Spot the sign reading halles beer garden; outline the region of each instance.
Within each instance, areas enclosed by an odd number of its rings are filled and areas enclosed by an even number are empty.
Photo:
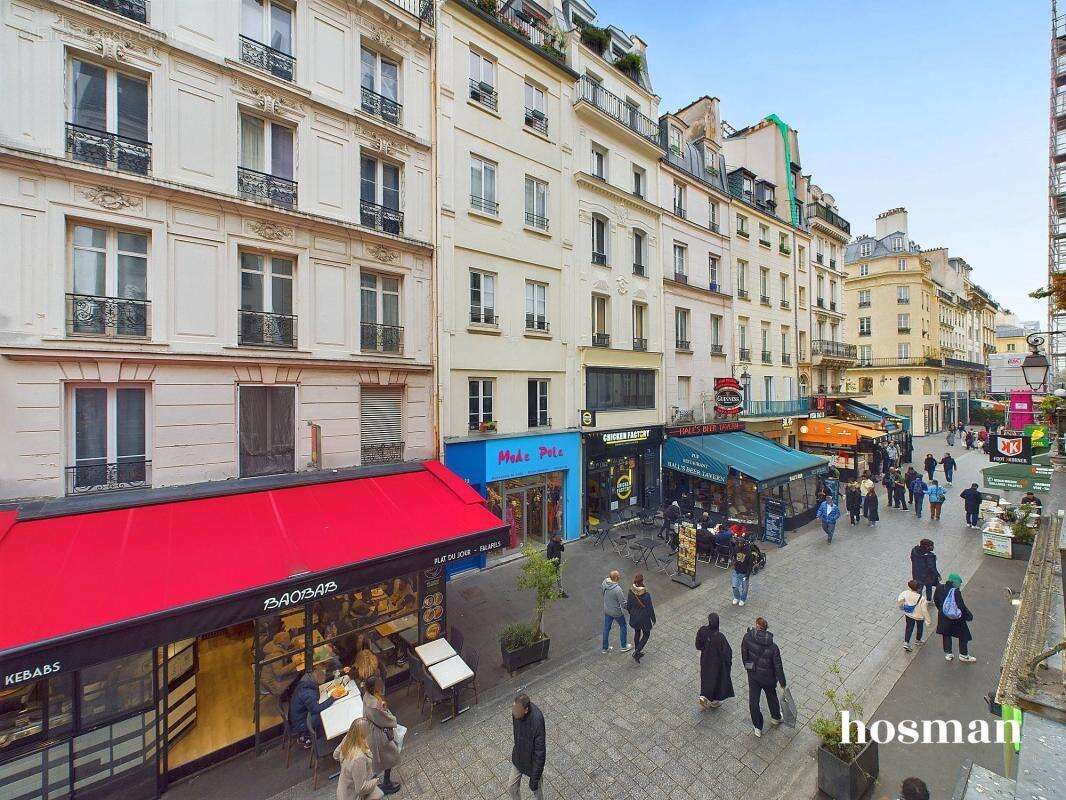
[[[719,417],[732,417],[740,414],[744,404],[744,394],[738,379],[731,377],[720,377],[715,379],[714,386],[714,407],[715,415]]]

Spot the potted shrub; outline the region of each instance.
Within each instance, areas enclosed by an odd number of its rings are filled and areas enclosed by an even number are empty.
[[[583,43],[598,54],[603,55],[609,43],[610,37],[606,30],[590,24],[586,24],[581,30],[580,34],[580,38]]]
[[[494,16],[497,12],[497,5],[496,0],[475,0],[475,4],[479,9],[487,14]]]
[[[496,432],[496,423],[493,419],[493,421],[489,421],[481,422],[478,428],[479,432]]]
[[[618,58],[614,61],[614,66],[622,72],[635,79],[640,73],[643,67],[643,60],[641,55],[636,52],[629,52]]]
[[[499,635],[503,665],[511,675],[520,668],[547,658],[551,639],[543,632],[542,625],[545,611],[562,596],[556,563],[548,559],[543,551],[531,545],[525,545],[522,551],[524,560],[521,571],[516,581],[517,588],[521,590],[532,590],[534,597],[534,614],[532,623],[513,623],[502,629]]]
[[[877,743],[870,739],[864,744],[856,743],[844,744],[840,713],[847,710],[852,720],[862,719],[863,711],[856,694],[831,688],[824,693],[832,708],[832,715],[815,718],[811,724],[812,731],[819,737],[820,743],[817,752],[817,781],[819,789],[834,800],[860,800],[877,778],[879,771]],[[829,671],[839,679],[841,675],[839,665],[834,665]]]
[[[1029,523],[1032,512],[1032,507],[1024,504],[1020,509],[1020,513],[1010,529],[1013,535],[1011,555],[1012,559],[1029,560],[1032,552],[1035,530]]]

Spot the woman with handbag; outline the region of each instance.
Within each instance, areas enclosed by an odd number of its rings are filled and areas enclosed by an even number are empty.
[[[639,664],[642,657],[653,626],[656,622],[656,618],[652,598],[644,585],[644,578],[641,572],[634,576],[633,585],[627,595],[627,605],[630,615],[629,624],[634,630],[634,649],[632,655],[633,659]]]
[[[363,697],[364,717],[371,726],[369,741],[375,774],[382,774],[380,788],[383,794],[390,795],[399,791],[401,785],[391,782],[391,771],[398,765],[400,750],[396,738],[397,719],[388,708],[388,704],[384,698],[384,686],[381,677],[375,674],[369,677],[365,682],[366,691]]]
[[[908,581],[907,588],[897,597],[897,605],[903,611],[905,624],[904,637],[904,649],[909,652],[913,650],[910,643],[912,634],[916,627],[917,635],[916,642],[919,646],[924,643],[923,637],[925,625],[931,623],[930,613],[928,609],[928,602],[922,592],[922,584],[913,579]]]
[[[340,765],[337,788],[337,800],[380,800],[385,796],[378,786],[378,778],[372,777],[372,762],[370,746],[368,741],[370,724],[364,717],[354,721],[338,747],[334,751],[333,757]]]
[[[947,582],[937,587],[934,593],[933,601],[939,612],[936,632],[942,636],[945,661],[953,661],[953,640],[958,640],[958,660],[967,663],[975,662],[976,658],[968,653],[968,644],[972,637],[967,623],[973,620],[973,615],[966,606],[961,594],[962,577],[952,572],[948,577]]]

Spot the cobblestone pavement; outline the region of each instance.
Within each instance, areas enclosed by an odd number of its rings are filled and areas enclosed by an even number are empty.
[[[546,798],[797,798],[815,796],[813,735],[806,726],[824,705],[823,691],[836,682],[830,670],[838,663],[848,687],[860,694],[871,715],[913,657],[900,647],[900,615],[894,600],[910,575],[909,550],[922,536],[934,539],[942,574],[957,571],[967,580],[982,560],[980,534],[965,527],[958,491],[978,479],[987,457],[955,447],[959,469],[939,523],[881,505],[881,522],[874,528],[841,520],[832,546],[812,524],[780,551],[770,547],[768,568],[754,578],[746,607],[731,606],[728,573],[715,571],[700,587],[657,603],[658,622],[641,665],[617,651],[602,656],[597,642],[503,681],[460,718],[412,736],[397,771],[404,786],[396,798],[505,798],[511,745],[510,698],[518,688],[528,691],[547,717]],[[761,739],[753,736],[746,706],[746,681],[739,655],[740,638],[756,616],[766,617],[781,649],[787,680],[799,707],[800,726],[768,728]],[[717,611],[734,650],[733,681],[738,696],[714,711],[701,711],[697,703],[698,660],[694,645],[695,631],[710,611]],[[312,793],[308,779],[272,800],[322,799],[336,796],[331,782]],[[977,619],[974,651],[981,661],[1000,659],[1000,643],[984,643]],[[915,440],[915,459],[944,451],[944,438]],[[597,577],[570,575],[569,590],[599,592]],[[629,577],[634,565],[604,553],[601,571],[616,567]],[[600,617],[588,618],[590,635],[599,631]],[[892,786],[875,792],[875,796],[891,797]],[[572,549],[592,547],[584,541]]]

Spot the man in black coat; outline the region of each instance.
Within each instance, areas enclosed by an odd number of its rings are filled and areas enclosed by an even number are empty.
[[[326,681],[326,671],[322,666],[316,666],[313,670],[305,673],[298,682],[292,696],[289,713],[292,732],[299,737],[305,748],[311,747],[307,715],[311,716],[313,725],[320,726],[319,714],[333,704],[333,698],[319,702],[319,686]]]
[[[749,709],[756,737],[761,737],[764,720],[760,707],[761,693],[766,695],[772,723],[778,726],[783,720],[775,685],[779,684],[783,690],[786,685],[780,651],[768,629],[768,622],[760,617],[755,620],[755,627],[748,630],[743,639],[741,648],[742,660],[748,676],[749,690]]]
[[[960,494],[965,503],[966,523],[968,528],[975,528],[979,527],[979,513],[982,496],[977,483],[973,483],[970,488],[963,490]]]
[[[925,588],[927,600],[932,601],[934,592],[939,584],[940,576],[937,566],[936,556],[934,552],[934,543],[928,539],[922,539],[919,544],[912,548],[910,555],[912,566],[912,578]]]
[[[672,526],[680,520],[681,516],[681,509],[677,501],[675,500],[663,510],[663,523],[657,536],[662,539],[666,539],[666,534],[670,531]]]
[[[561,560],[565,547],[558,533],[554,533],[550,538],[546,548],[546,558],[554,562],[556,571],[556,580],[557,588],[562,598],[569,598],[568,594],[563,588],[561,584]]]
[[[514,744],[512,752],[512,768],[508,790],[511,800],[520,800],[520,785],[522,776],[528,776],[530,789],[537,800],[544,800],[542,780],[546,754],[545,724],[543,714],[531,701],[528,694],[522,693],[515,698],[512,708]]]

